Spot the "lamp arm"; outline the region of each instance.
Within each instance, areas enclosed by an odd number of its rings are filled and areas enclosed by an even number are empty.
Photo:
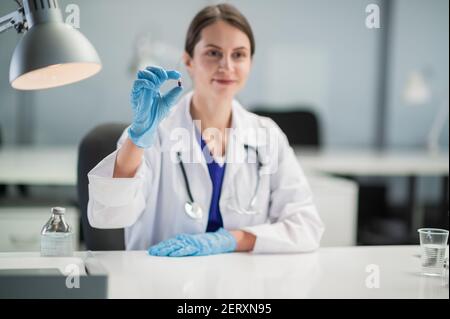
[[[0,33],[2,33],[14,27],[18,33],[22,33],[28,29],[26,21],[23,7],[5,16],[1,17],[0,18]]]
[[[448,120],[449,108],[449,95],[448,90],[442,102],[443,102],[441,107],[438,111],[434,120],[430,131],[428,137],[428,147],[429,151],[434,152],[439,152],[439,139],[446,122]]]

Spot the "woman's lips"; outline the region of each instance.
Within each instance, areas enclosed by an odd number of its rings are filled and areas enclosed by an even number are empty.
[[[212,80],[222,85],[230,85],[235,83],[237,81],[233,80],[219,79],[216,79]]]

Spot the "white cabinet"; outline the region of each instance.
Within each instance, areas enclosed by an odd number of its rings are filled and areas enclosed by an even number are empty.
[[[40,251],[40,233],[44,224],[47,222],[51,215],[51,207],[0,207],[0,252],[25,252]],[[77,208],[73,207],[66,207],[65,220],[72,228],[74,241],[74,250],[78,250],[79,246],[79,213]]]

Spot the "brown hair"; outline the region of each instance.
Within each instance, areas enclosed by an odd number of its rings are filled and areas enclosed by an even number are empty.
[[[255,42],[253,33],[250,24],[242,13],[235,7],[229,4],[220,4],[208,6],[201,10],[194,18],[191,23],[187,33],[185,45],[185,50],[192,58],[196,44],[200,41],[201,35],[201,31],[206,27],[218,21],[224,21],[244,32],[249,38],[251,46],[251,56],[253,56],[255,52]]]

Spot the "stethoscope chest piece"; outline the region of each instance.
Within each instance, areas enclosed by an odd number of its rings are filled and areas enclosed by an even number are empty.
[[[196,203],[195,202],[191,203],[192,202],[186,202],[185,205],[185,211],[187,215],[194,219],[198,219],[197,220],[202,218],[203,214],[201,207]]]

